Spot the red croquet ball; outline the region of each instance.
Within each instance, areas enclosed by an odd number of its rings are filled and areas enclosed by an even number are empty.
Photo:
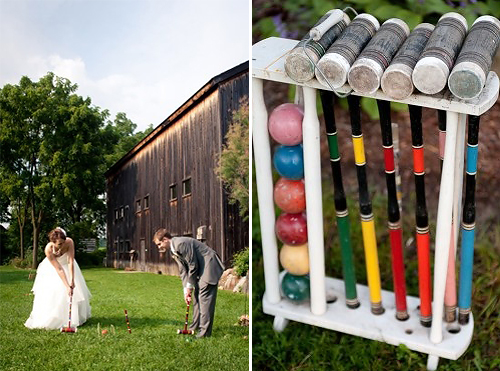
[[[307,226],[306,217],[304,213],[282,213],[278,218],[276,222],[275,229],[277,236],[284,244],[293,246],[305,244],[307,241]]]
[[[270,135],[280,144],[290,146],[296,145],[302,142],[302,130],[303,112],[302,108],[298,105],[290,103],[286,103],[280,105],[274,109],[269,118],[269,123],[268,121]]]
[[[108,334],[108,330],[107,329],[103,329],[101,332],[103,336],[104,335]]]
[[[286,178],[280,178],[276,183],[274,189],[274,199],[277,206],[286,213],[299,213],[305,210],[306,206],[305,189],[304,180],[293,180]]]

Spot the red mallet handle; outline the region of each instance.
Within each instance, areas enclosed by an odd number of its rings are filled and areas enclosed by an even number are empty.
[[[124,309],[125,317],[127,325],[128,331],[130,334],[131,332],[130,324],[129,322],[128,313],[126,309]]]
[[[187,326],[188,328],[188,318],[190,305],[190,301],[188,301],[187,306],[185,320],[184,328],[183,332],[184,334],[188,333]],[[189,295],[189,298],[191,298],[191,295]]]

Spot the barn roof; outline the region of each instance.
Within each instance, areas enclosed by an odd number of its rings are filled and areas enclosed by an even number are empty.
[[[108,177],[114,173],[139,152],[149,143],[161,133],[174,123],[213,91],[218,88],[220,84],[249,70],[249,62],[246,61],[212,78],[183,104],[159,125],[148,135],[139,142],[127,153],[106,171],[105,176]]]

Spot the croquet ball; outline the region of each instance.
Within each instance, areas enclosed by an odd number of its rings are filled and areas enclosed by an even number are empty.
[[[108,330],[107,329],[103,329],[101,332],[103,336],[104,335],[108,334]]]
[[[309,273],[309,262],[308,245],[306,244],[297,246],[283,245],[280,251],[279,257],[282,266],[290,273],[294,275],[304,275]]]
[[[284,145],[291,146],[296,145],[302,142],[302,123],[304,114],[302,108],[298,105],[290,103],[286,103],[280,105],[273,110],[269,118],[269,123],[268,121],[270,135],[279,143]]]
[[[310,295],[310,280],[308,275],[294,275],[290,273],[286,273],[283,277],[281,284],[282,294],[287,298],[294,301],[301,301],[309,299]]]
[[[303,178],[304,176],[303,148],[302,145],[297,145],[295,146],[278,146],[274,154],[273,159],[273,163],[275,168],[280,175],[284,177],[297,180]]]
[[[285,244],[290,245],[301,245],[307,242],[307,223],[306,218],[304,213],[282,213],[278,218],[276,222],[275,229],[277,237]]]
[[[286,213],[299,213],[305,210],[306,206],[305,191],[304,180],[294,180],[286,178],[280,178],[276,183],[274,189],[274,199],[277,206]]]

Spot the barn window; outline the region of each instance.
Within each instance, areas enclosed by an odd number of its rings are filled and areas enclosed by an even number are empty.
[[[119,214],[120,219],[123,219],[124,217],[124,209],[123,205],[120,209],[120,216]]]
[[[148,195],[144,197],[144,207],[145,211],[147,209],[149,209],[149,195]]]
[[[116,222],[119,218],[119,210],[117,209],[114,210],[115,214],[114,212],[115,216],[115,220]]]
[[[170,192],[170,201],[174,201],[177,200],[177,191],[176,184],[171,184],[169,188]]]
[[[137,199],[139,200],[136,200],[136,212],[140,212],[141,210],[141,199]]]
[[[191,195],[191,178],[186,178],[188,179],[183,180],[182,185],[182,192],[183,196],[187,196]]]

